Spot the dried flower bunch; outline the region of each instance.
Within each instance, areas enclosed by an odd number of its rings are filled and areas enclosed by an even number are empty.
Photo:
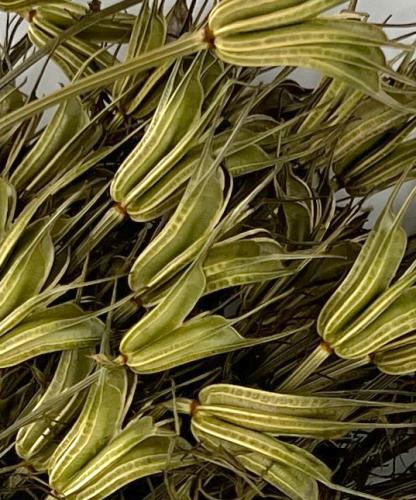
[[[415,498],[414,461],[400,467],[404,454],[415,448],[416,296],[416,238],[402,227],[414,199],[415,188],[398,207],[399,191],[416,177],[416,88],[414,46],[403,37],[390,41],[381,25],[372,24],[352,0],[176,0],[168,9],[163,0],[121,0],[103,8],[101,2],[0,0],[3,16],[0,77],[0,499],[38,499],[249,500],[268,498],[300,500]],[[371,229],[368,224],[367,196],[392,188],[386,206]],[[66,80],[56,91],[42,96],[44,71],[56,67]],[[321,77],[315,88],[303,88],[291,74],[298,68],[314,69]],[[28,70],[38,63],[41,69],[36,81],[27,81]],[[386,59],[385,47],[396,52],[392,60]],[[391,468],[381,476],[376,471],[387,463]]]

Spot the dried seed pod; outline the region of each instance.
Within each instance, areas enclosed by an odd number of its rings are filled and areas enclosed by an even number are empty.
[[[62,44],[58,45],[52,55],[53,59],[61,68],[70,80],[79,75],[80,70],[84,75],[91,75],[98,70],[108,68],[114,65],[115,57],[98,45],[83,40],[75,36],[65,40]],[[61,36],[62,30],[41,17],[35,15],[29,26],[28,35],[33,44],[41,48],[45,45],[49,43],[55,38]]]
[[[416,298],[416,287],[404,290],[394,302],[383,310],[372,322],[352,336],[341,342],[337,345],[335,350],[337,355],[346,359],[362,358],[380,350],[389,350],[389,343],[401,338],[410,333],[416,329],[416,311],[414,306]],[[416,276],[414,276],[412,281],[416,281]],[[347,328],[346,333],[350,333]]]
[[[410,410],[413,405],[366,401],[350,399],[272,393],[244,387],[222,384],[217,384],[204,389],[199,393],[200,404],[195,411],[204,415],[211,415],[224,421],[246,428],[267,433],[276,436],[283,435],[315,438],[332,439],[340,438],[351,430],[383,428],[390,426],[394,428],[396,424],[388,424],[356,421],[352,422],[342,421],[346,416],[354,410],[367,407],[381,408],[386,407],[392,412],[406,409]]]
[[[217,54],[223,61],[237,65],[262,67],[283,65],[304,67],[320,71],[327,75],[373,95],[386,102],[393,101],[381,90],[380,71],[387,66],[381,47],[387,40],[382,30],[368,24],[347,19],[315,18],[324,11],[341,3],[341,0],[309,0],[282,4],[265,0],[254,4],[244,1],[238,3],[234,1],[222,3],[215,7],[209,17],[209,28]]]
[[[298,470],[283,463],[274,461],[259,453],[253,452],[239,451],[234,455],[237,461],[241,463],[246,469],[254,473],[281,491],[292,500],[319,500],[319,494],[318,483],[314,479]]]
[[[284,264],[286,260],[297,258],[296,254],[286,253],[278,243],[269,237],[244,238],[244,233],[215,244],[210,249],[204,262],[204,271],[207,281],[205,293],[209,293],[233,286],[238,286],[265,281],[292,274],[293,270],[287,268]],[[304,255],[299,255],[298,258],[304,258]]]
[[[20,428],[16,438],[16,453],[38,470],[45,471],[49,460],[57,445],[57,439],[68,426],[83,402],[83,398],[78,394],[61,404],[56,404],[40,419],[27,426]],[[36,397],[38,403],[34,406],[35,410],[41,405],[45,405],[50,399],[55,397],[87,376],[93,367],[93,361],[88,355],[92,353],[91,349],[80,349],[82,350],[64,351],[61,355],[60,360],[52,379],[44,393]]]
[[[374,362],[379,370],[387,374],[396,376],[410,374],[416,372],[416,343],[413,337],[410,342],[405,338],[402,346],[394,347],[392,344],[388,350],[377,352],[374,357]]]
[[[412,179],[416,176],[415,167],[416,141],[411,139],[401,143],[388,154],[380,159],[371,160],[366,166],[359,161],[357,165],[357,170],[348,168],[345,175],[342,178],[342,183],[347,191],[353,196],[364,196],[374,192],[383,190],[393,185],[398,182],[405,171],[409,172],[408,180]],[[361,166],[365,167],[361,170]]]
[[[116,368],[110,369],[102,368],[97,381],[91,387],[79,417],[57,448],[51,458],[48,467],[50,484],[58,491],[63,491],[72,478],[76,474],[93,458],[98,454],[121,429],[123,414],[127,391],[127,375],[124,369]]]

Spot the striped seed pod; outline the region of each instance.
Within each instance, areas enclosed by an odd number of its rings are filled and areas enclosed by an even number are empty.
[[[78,98],[73,98],[62,103],[45,129],[27,154],[14,170],[9,181],[19,190],[24,189],[54,158],[57,153],[90,121],[85,109]]]
[[[41,419],[19,429],[16,438],[16,453],[38,471],[46,471],[48,462],[57,445],[57,439],[68,426],[83,402],[83,398],[77,394],[61,404],[55,404]],[[44,393],[36,397],[38,403],[34,406],[35,410],[41,405],[45,405],[48,401],[82,380],[91,370],[93,366],[93,361],[88,355],[92,353],[91,349],[83,349],[79,350],[65,351],[61,354],[60,360],[52,379]]]
[[[207,282],[205,293],[211,293],[218,290],[234,286],[238,286],[271,280],[276,278],[290,275],[294,271],[285,266],[285,261],[298,258],[304,258],[303,254],[288,253],[272,238],[264,236],[247,237],[244,233],[214,244],[209,250],[203,266]]]
[[[123,430],[122,430],[83,467],[73,477],[65,487],[62,492],[68,500],[82,500],[103,499],[123,486],[139,478],[189,465],[194,461],[186,456],[185,450],[189,449],[188,443],[183,439],[176,436],[176,434],[155,425],[150,417],[132,419]]]
[[[163,46],[166,40],[167,26],[166,20],[163,15],[156,7],[156,1],[151,8],[148,0],[142,3],[140,13],[136,18],[132,29],[126,55],[124,60],[127,62],[146,52]],[[143,86],[146,75],[140,75],[136,76],[132,75],[115,82],[112,93],[114,98],[120,97],[129,90],[136,93],[139,86]],[[122,101],[119,105],[123,110],[129,107],[130,96]]]
[[[192,431],[198,441],[204,442],[205,438],[217,440],[221,443],[230,443],[238,446],[248,451],[259,453],[275,462],[282,463],[293,468],[315,480],[328,484],[332,474],[329,468],[309,452],[297,446],[288,443],[284,443],[264,433],[258,432],[225,422],[215,417],[199,414],[198,410],[192,419]]]
[[[177,206],[185,190],[187,183],[192,175],[196,171],[203,156],[204,144],[198,144],[192,148],[164,175],[131,204],[131,210],[134,210],[134,218],[138,221],[150,221],[167,213]],[[264,169],[273,165],[273,157],[258,144],[252,144],[256,136],[243,128],[237,135],[235,141],[224,154],[224,167],[234,178]],[[214,158],[222,151],[232,131],[227,131],[214,136],[212,147],[212,154]]]
[[[0,337],[0,368],[16,365],[34,357],[51,352],[65,350],[70,350],[93,346],[100,342],[104,329],[103,323],[97,319],[88,315],[78,306],[72,303],[65,303],[33,313],[30,317]]]
[[[240,318],[230,320],[218,315],[210,315],[203,313],[188,320],[170,332],[157,338],[151,343],[127,355],[124,361],[134,372],[143,374],[154,373],[184,365],[207,357],[230,352],[244,348],[270,342],[294,333],[298,330],[279,333],[268,337],[248,339],[241,336],[233,326]]]
[[[204,388],[200,394],[200,404],[195,411],[199,414],[213,416],[223,421],[249,429],[262,432],[276,436],[306,437],[320,439],[339,439],[352,430],[383,428],[390,427],[395,428],[395,424],[364,422],[348,422],[342,421],[350,412],[361,407],[383,407],[384,403],[369,402],[339,398],[334,398],[270,393],[249,388],[222,384]],[[401,411],[405,409],[410,409],[413,405],[385,404],[390,411]]]
[[[193,138],[189,132],[200,118],[203,99],[203,90],[198,77],[200,69],[200,60],[197,58],[180,81],[178,86],[178,78],[179,64],[174,70],[165,88],[161,99],[150,124],[144,136],[136,147],[119,168],[111,184],[111,196],[116,202],[121,204],[134,219],[134,214],[129,213],[129,204],[135,200],[139,194],[135,188],[144,189],[143,181],[146,179],[145,183],[147,188],[151,186],[148,174],[154,172],[155,167],[160,170],[162,161],[169,153],[180,156],[185,153],[184,149]]]
[[[380,74],[384,67],[388,71],[384,55],[380,47],[387,43],[386,37],[381,29],[363,22],[339,18],[317,18],[320,14],[332,7],[341,4],[343,0],[307,0],[281,3],[280,1],[260,0],[254,4],[249,0],[234,0],[219,3],[211,12],[209,18],[209,32],[218,57],[228,63],[243,66],[267,67],[272,66],[299,66],[316,70],[387,102],[391,99],[381,91]]]
[[[406,203],[397,215],[393,216],[391,210],[392,196],[368,237],[353,267],[340,286],[323,308],[318,319],[318,331],[325,341],[332,344],[343,337],[343,331],[350,321],[366,308],[370,303],[387,289],[395,276],[405,251],[407,239],[405,233],[400,224],[406,209]]]
[[[17,200],[17,194],[15,188],[7,181],[0,177],[0,244],[3,239],[6,233],[9,229],[15,216],[15,212]]]
[[[72,478],[92,459],[98,454],[121,429],[123,414],[126,398],[128,381],[126,371],[119,368],[107,369],[102,367],[98,379],[90,388],[87,397],[80,414],[72,427],[58,446],[49,461],[48,468],[50,485],[59,492],[63,491]]]
[[[220,170],[209,172],[207,167],[207,172],[198,183],[198,177],[191,180],[176,210],[163,229],[157,236],[144,250],[133,264],[129,277],[129,284],[132,290],[140,294],[147,288],[152,288],[165,282],[182,269],[193,259],[202,248],[206,240],[217,223],[222,211],[224,203],[223,189],[224,185],[224,176]],[[208,159],[204,159],[204,164],[208,163]]]
[[[410,139],[399,144],[390,152],[380,158],[370,158],[369,161],[358,162],[357,168],[349,168],[346,173],[342,178],[342,183],[346,190],[353,196],[364,196],[374,192],[383,190],[393,185],[399,181],[404,172],[409,172],[407,180],[413,179],[416,175],[415,168],[416,140]]]
[[[344,176],[347,176],[352,165],[359,162],[362,157],[370,152],[373,147],[382,141],[387,141],[386,135],[391,132],[407,125],[410,116],[391,109],[382,107],[378,109],[376,104],[367,115],[361,119],[358,114],[352,116],[359,121],[354,121],[348,129],[338,141],[334,153],[334,170],[337,176],[341,178],[341,183]]]
[[[196,264],[181,277],[169,291],[165,298],[154,308],[143,316],[143,318],[126,333],[121,342],[120,347],[120,351],[128,360],[131,354],[150,345],[157,340],[165,336],[182,324],[185,319],[191,312],[204,291],[206,282],[204,274],[200,265]]]
[[[42,290],[50,274],[54,260],[55,252],[53,243],[47,225],[48,221],[42,220],[34,223],[25,230],[21,236],[17,246],[11,256],[6,267],[0,277],[0,320],[2,320],[25,302],[34,297]]]
[[[73,36],[65,41],[56,48],[52,55],[53,59],[71,81],[80,72],[86,76],[94,74],[94,72],[111,67],[115,61],[115,57],[98,45]],[[34,15],[29,26],[28,35],[32,43],[40,48],[49,43],[61,34],[62,30],[41,17]]]
[[[77,37],[91,42],[127,42],[134,23],[134,15],[118,12],[109,18],[100,20],[96,23],[80,32]],[[36,3],[36,11],[35,16],[63,30],[70,28],[74,23],[74,21],[82,18],[90,13],[85,6],[72,1],[62,0],[58,2],[38,2],[25,2],[27,3]]]

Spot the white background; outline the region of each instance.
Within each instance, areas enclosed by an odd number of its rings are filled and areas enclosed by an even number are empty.
[[[382,23],[390,16],[389,23],[400,24],[407,23],[405,24],[415,23],[415,28],[388,28],[387,31],[390,37],[396,37],[416,30],[416,0],[358,0],[357,11],[370,14],[370,19],[374,22]],[[49,64],[44,74],[38,95],[46,94],[58,88],[68,80],[66,78],[59,68],[52,64]],[[370,222],[372,222],[383,206],[388,195],[389,191],[379,194],[372,198],[367,205],[374,209]],[[297,70],[295,74],[300,83],[306,86],[311,86],[315,85],[318,79],[317,75],[309,71]],[[30,89],[43,65],[41,61],[29,71],[24,77],[26,83],[23,88]],[[416,232],[416,215],[414,209],[409,212],[405,222],[408,232]],[[2,41],[4,34],[4,28],[5,14],[0,12],[0,41]],[[404,188],[398,201],[399,204],[412,187],[412,183],[408,183]],[[102,7],[106,7],[114,3],[114,0],[102,0]],[[167,9],[173,4],[172,0],[166,0]],[[77,0],[87,6],[88,0]],[[387,51],[389,56],[395,53],[391,51]],[[23,83],[22,77],[18,82],[18,84]],[[50,115],[50,110],[49,113],[45,113],[45,118]],[[26,29],[23,22],[22,30]],[[409,40],[416,40],[416,37]],[[344,4],[347,6],[348,2]]]

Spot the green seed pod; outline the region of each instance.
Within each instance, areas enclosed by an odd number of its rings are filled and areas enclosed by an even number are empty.
[[[220,3],[211,13],[209,19],[209,25],[212,30],[218,34],[223,34],[248,32],[261,26],[262,29],[297,24],[308,19],[316,17],[323,12],[344,2],[341,0],[283,0],[259,0],[254,4],[249,0],[227,0]]]
[[[89,120],[84,108],[78,98],[73,98],[61,104],[46,128],[29,152],[17,166],[11,176],[10,181],[18,190],[25,188],[34,177],[40,172],[69,141],[76,133],[86,126]]]
[[[100,341],[104,330],[104,324],[97,319],[88,317],[78,306],[72,303],[66,303],[34,313],[26,320],[0,337],[0,368],[16,365],[36,356],[56,351],[76,349],[93,346]]]
[[[416,329],[416,311],[414,306],[416,298],[416,288],[410,288],[404,292],[372,322],[358,333],[337,345],[336,350],[337,355],[347,359],[362,358],[382,349],[388,349],[388,344],[410,333]]]
[[[169,333],[154,340],[150,345],[146,345],[126,356],[126,364],[134,371],[141,374],[154,373],[173,368],[211,356],[234,351],[240,349],[273,341],[289,334],[288,332],[280,333],[269,337],[249,339],[242,337],[232,325],[237,320],[228,320],[222,316],[201,314],[187,321]]]
[[[374,362],[380,371],[390,375],[395,375],[395,376],[411,374],[416,371],[416,342],[415,342],[396,348],[376,353],[374,357]]]
[[[281,491],[292,500],[319,500],[319,496],[318,483],[314,479],[294,468],[282,463],[274,461],[259,453],[238,452],[234,455],[236,460],[242,464],[246,469],[254,473]]]
[[[8,182],[2,178],[0,178],[0,243],[1,243],[14,218],[17,200],[17,194],[15,188]]]
[[[3,319],[26,301],[35,296],[40,292],[49,276],[54,260],[54,246],[49,232],[45,227],[45,221],[38,221],[31,225],[22,235],[16,248],[10,258],[7,266],[0,277],[0,319]]]
[[[366,160],[367,155],[371,153],[373,149],[377,149],[380,144],[384,147],[387,141],[390,142],[392,133],[395,135],[405,129],[412,115],[394,109],[390,109],[384,105],[371,99],[367,99],[362,101],[350,117],[350,123],[346,125],[345,130],[337,141],[333,154],[334,171],[342,180],[350,175],[350,172],[357,172],[363,168],[362,165]]]
[[[17,434],[16,441],[16,451],[19,456],[39,470],[46,471],[49,459],[57,445],[57,438],[69,424],[83,402],[83,398],[77,394],[63,403],[54,405],[42,418],[27,426],[21,428]],[[89,349],[66,351],[61,354],[59,363],[52,379],[46,390],[41,396],[37,396],[38,401],[34,409],[45,404],[52,398],[56,397],[66,389],[81,381],[91,370],[93,366],[93,360],[87,356],[93,352]]]
[[[63,491],[72,478],[93,458],[98,454],[121,429],[122,420],[128,385],[126,371],[119,368],[108,369],[102,368],[97,382],[93,384],[89,390],[88,395],[78,419],[54,452],[49,463],[49,480],[52,487],[58,491]]]
[[[115,57],[102,48],[98,45],[80,39],[75,36],[65,40],[62,44],[58,45],[53,53],[52,58],[61,68],[68,78],[72,80],[80,71],[86,75],[91,75],[98,70],[108,68],[114,65]],[[50,43],[55,38],[61,36],[62,30],[56,27],[44,19],[35,15],[29,26],[28,35],[33,44],[41,48],[45,45]]]
[[[217,223],[224,204],[223,185],[223,175],[221,171],[215,171],[203,177],[200,182],[191,181],[175,212],[161,232],[146,248],[140,255],[133,265],[129,277],[129,284],[132,290],[141,293],[147,288],[154,287],[166,281],[188,264],[202,247],[204,243]]]
[[[199,119],[203,98],[203,90],[199,82],[199,62],[197,59],[177,85],[178,66],[171,76],[165,88],[157,109],[144,136],[136,147],[119,168],[111,184],[111,196],[117,202],[128,208],[129,203],[134,200],[137,194],[132,192],[152,169],[175,147]]]
[[[82,468],[64,488],[63,493],[68,500],[83,500],[105,498],[109,495],[128,483],[145,476],[190,465],[194,460],[185,456],[185,450],[190,449],[188,444],[183,438],[178,438],[175,434],[154,425],[150,416],[133,420]],[[174,440],[178,448],[184,451],[173,450]]]
[[[281,246],[271,238],[265,237],[244,238],[244,234],[215,244],[210,249],[204,262],[204,271],[207,281],[205,293],[208,293],[233,286],[239,286],[258,282],[262,282],[291,274],[293,271],[284,266],[284,261],[291,258],[296,259],[296,254],[286,254]]]
[[[107,19],[102,19],[93,25],[89,26],[77,35],[79,38],[95,42],[126,42],[133,27],[134,19],[134,15],[118,12]],[[76,20],[90,14],[86,7],[71,1],[62,1],[56,2],[30,2],[37,5],[35,16],[48,22],[60,29],[65,30],[72,26]]]
[[[142,3],[139,15],[136,18],[132,29],[125,59],[126,62],[130,61],[140,55],[149,51],[163,46],[166,40],[167,26],[166,20],[160,12],[156,10],[156,3],[150,9],[148,0]],[[116,98],[120,96],[129,89],[134,90],[138,83],[142,86],[146,77],[142,75],[138,76],[129,76],[123,79],[116,81],[113,88],[113,97]],[[123,109],[128,107],[128,102],[119,104]]]
[[[340,0],[313,0],[286,2],[263,0],[254,4],[245,0],[241,3],[234,1],[222,3],[215,7],[209,17],[209,32],[218,57],[228,63],[243,66],[257,66],[268,67],[283,65],[304,67],[316,70],[374,96],[385,102],[393,101],[381,90],[380,71],[389,71],[381,47],[387,40],[382,30],[369,24],[345,19],[316,19],[320,13],[343,2]]]
[[[314,418],[340,418],[344,414],[352,409],[366,404],[367,402],[336,398],[275,393],[246,387],[228,384],[214,384],[202,389],[199,393],[200,404],[210,406],[227,405],[233,407],[245,409],[250,409],[267,414],[277,415],[281,413],[289,415]]]
[[[228,423],[222,421],[214,417],[202,415],[197,411],[192,420],[192,431],[197,439],[203,441],[205,435],[240,446],[249,451],[259,453],[267,458],[298,470],[302,473],[314,479],[325,483],[329,483],[332,473],[328,467],[310,453],[303,449],[297,446],[277,440],[268,435],[247,429]]]
[[[403,173],[413,167],[409,174],[408,179],[414,178],[416,174],[415,168],[416,140],[410,140],[398,145],[391,153],[381,159],[369,164],[362,172],[356,173],[354,169],[348,168],[345,177],[342,178],[342,182],[348,192],[353,196],[364,196],[374,192],[383,190],[393,185],[400,180]],[[360,168],[360,163],[356,166]]]
[[[120,350],[122,354],[128,357],[130,353],[150,345],[156,340],[164,337],[176,328],[182,324],[185,319],[191,312],[204,291],[206,282],[204,274],[200,265],[195,265],[190,270],[183,274],[179,280],[172,286],[164,299],[154,308],[143,316],[143,318],[126,333],[121,342],[120,346]]]
[[[388,288],[397,271],[405,251],[407,239],[405,233],[400,224],[406,207],[404,206],[397,216],[393,216],[390,211],[392,199],[390,201],[376,223],[351,270],[340,286],[323,308],[318,319],[318,330],[323,339],[331,344],[342,339],[343,329],[350,321],[364,310],[368,305]]]

